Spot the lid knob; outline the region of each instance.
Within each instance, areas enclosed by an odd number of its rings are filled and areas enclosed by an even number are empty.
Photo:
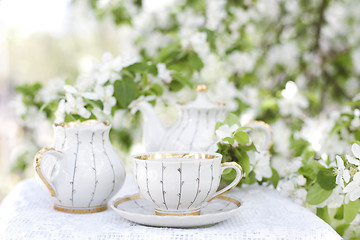
[[[197,84],[196,91],[197,92],[207,92],[208,89],[206,85],[204,84],[199,84],[198,86]]]

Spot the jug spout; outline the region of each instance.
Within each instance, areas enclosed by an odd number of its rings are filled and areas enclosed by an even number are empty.
[[[159,151],[161,142],[165,134],[166,130],[165,126],[162,123],[160,119],[154,109],[152,105],[145,101],[144,102],[139,103],[138,108],[142,114],[143,118],[144,125],[143,130],[143,143],[147,152],[150,152]]]

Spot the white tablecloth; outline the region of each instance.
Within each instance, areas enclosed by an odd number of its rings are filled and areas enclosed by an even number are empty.
[[[142,226],[125,220],[110,208],[104,212],[89,214],[72,214],[60,212],[53,210],[49,193],[43,191],[34,179],[29,179],[18,184],[3,201],[0,207],[0,240],[43,239],[94,239],[98,240],[113,239],[184,239],[188,240],[203,239],[217,239],[221,240],[240,239],[324,239],[329,240],[341,238],[330,226],[308,210],[281,196],[274,190],[259,186],[253,186],[232,190],[228,195],[237,197],[242,200],[242,206],[236,215],[225,221],[209,227],[185,229],[175,228],[162,228]],[[137,191],[131,174],[126,180],[125,184],[116,197],[128,195]]]

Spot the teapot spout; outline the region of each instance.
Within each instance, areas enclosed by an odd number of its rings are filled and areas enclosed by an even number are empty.
[[[147,152],[150,152],[159,151],[161,142],[165,134],[166,130],[165,126],[162,123],[160,119],[154,109],[152,105],[145,101],[144,102],[139,103],[138,108],[142,114],[143,118],[144,125],[143,130],[143,143]]]

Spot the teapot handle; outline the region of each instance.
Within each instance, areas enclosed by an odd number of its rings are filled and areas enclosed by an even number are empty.
[[[38,175],[40,178],[44,183],[49,190],[52,197],[53,196],[54,197],[56,195],[54,186],[53,185],[42,172],[41,165],[42,159],[48,155],[52,155],[57,158],[62,157],[63,153],[60,151],[58,151],[53,148],[42,148],[35,156],[35,170]]]
[[[266,123],[262,121],[253,121],[245,125],[253,129],[253,131],[259,131],[264,133],[265,134],[265,138],[263,146],[259,146],[262,148],[258,150],[269,150],[272,145],[272,131],[269,125]],[[245,131],[251,134],[252,130],[247,130]]]

